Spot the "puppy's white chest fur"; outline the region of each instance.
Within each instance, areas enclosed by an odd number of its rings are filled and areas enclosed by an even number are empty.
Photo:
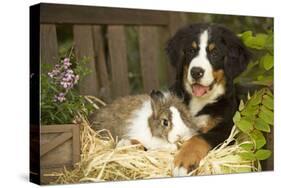
[[[210,119],[210,116],[208,115],[201,115],[197,117],[195,117],[193,121],[194,121],[197,128],[200,129],[204,128],[208,126],[208,123]]]
[[[204,108],[207,104],[211,104],[216,102],[218,97],[224,94],[225,90],[223,86],[219,84],[215,84],[213,88],[206,96],[200,97],[193,97],[191,98],[189,106],[192,116],[196,116],[197,113]]]
[[[217,100],[202,98],[197,98],[193,97],[190,102],[189,107],[190,107],[190,111],[193,117],[194,117],[193,120],[195,123],[195,124],[199,129],[207,126],[209,121],[210,117],[209,115],[202,115],[196,116],[198,113],[200,111],[208,104],[214,103]]]
[[[198,112],[202,110],[207,104],[210,104],[215,102],[217,101],[213,99],[208,97],[209,98],[204,98],[192,97],[192,98],[189,105],[190,111],[192,115],[192,116],[196,116]]]

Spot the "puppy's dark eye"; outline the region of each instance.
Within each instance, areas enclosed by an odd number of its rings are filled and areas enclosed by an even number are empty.
[[[197,51],[193,48],[192,48],[188,50],[189,55],[190,54],[193,54]]]
[[[216,49],[212,49],[214,50],[210,51],[210,56],[214,58],[218,56],[218,53]]]
[[[190,56],[195,54],[196,53],[196,49],[192,48],[184,50],[184,54],[187,55],[189,55]]]
[[[167,127],[169,126],[169,121],[166,119],[162,119],[162,123],[161,121],[162,126]]]

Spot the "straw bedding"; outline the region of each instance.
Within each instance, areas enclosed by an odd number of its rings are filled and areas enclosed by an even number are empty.
[[[157,150],[144,151],[140,145],[136,145],[119,147],[115,148],[117,141],[111,135],[109,131],[105,130],[96,131],[91,128],[88,121],[82,118],[80,125],[81,129],[81,134],[80,138],[81,142],[81,161],[77,164],[73,170],[69,170],[65,169],[60,173],[44,174],[44,176],[49,176],[56,177],[56,181],[49,183],[54,184],[59,184],[83,182],[98,182],[103,181],[126,180],[146,179],[164,177],[172,177],[172,166],[175,153],[169,151]],[[200,163],[199,167],[187,175],[203,175],[229,173],[259,171],[255,161],[251,161],[243,160],[238,154],[245,151],[239,145],[243,143],[237,144],[229,145],[235,138],[239,131],[234,127],[228,139],[218,147],[213,149]]]

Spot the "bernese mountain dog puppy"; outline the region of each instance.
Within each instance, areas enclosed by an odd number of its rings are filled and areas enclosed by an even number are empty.
[[[176,80],[170,89],[176,94],[184,99],[190,110],[194,118],[196,124],[199,130],[199,133],[184,143],[179,151],[176,155],[174,161],[174,175],[185,175],[197,166],[202,158],[206,156],[211,149],[224,141],[229,135],[233,125],[232,119],[238,107],[238,101],[235,94],[235,87],[233,81],[237,76],[245,70],[250,59],[250,53],[237,36],[230,30],[222,26],[214,24],[206,24],[194,24],[180,29],[168,42],[167,51],[171,64],[176,68]]]

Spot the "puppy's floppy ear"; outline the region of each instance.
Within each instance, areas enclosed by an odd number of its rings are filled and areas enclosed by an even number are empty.
[[[178,68],[180,66],[181,62],[182,50],[182,31],[180,30],[167,42],[166,51],[168,56],[171,64],[173,66],[176,68]]]
[[[236,35],[230,31],[224,28],[224,30],[222,33],[223,41],[226,46],[227,50],[227,54],[225,58],[224,67],[226,74],[229,78],[233,79],[235,78],[245,70],[251,58],[251,54],[250,52]]]
[[[190,44],[191,46],[192,38],[195,34],[199,34],[202,28],[207,28],[207,24],[201,23],[195,23],[197,24],[193,24],[185,26],[179,29],[175,34],[168,42],[166,47],[166,51],[169,58],[171,64],[177,71],[177,75],[178,79],[182,79],[183,66],[184,58],[184,46]]]

